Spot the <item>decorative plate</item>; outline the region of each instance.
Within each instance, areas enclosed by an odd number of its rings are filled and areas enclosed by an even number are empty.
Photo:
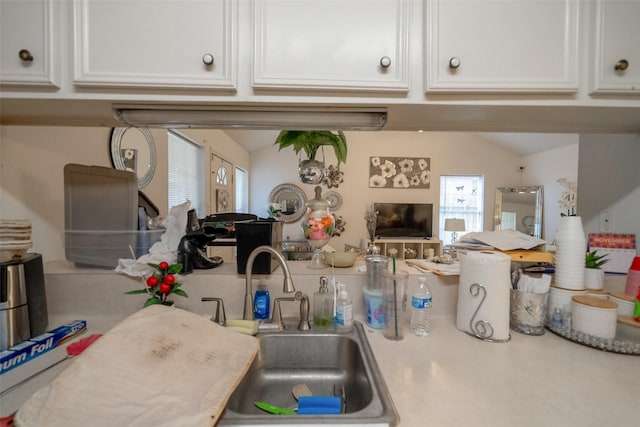
[[[283,203],[287,206],[280,215],[279,219],[284,223],[293,223],[300,219],[304,214],[306,206],[307,198],[303,190],[299,187],[293,184],[280,184],[273,189],[270,193],[268,199],[270,203],[277,203],[282,205]]]
[[[329,204],[329,210],[331,211],[335,211],[339,209],[342,205],[342,198],[340,194],[338,192],[334,191],[327,191],[323,197]]]

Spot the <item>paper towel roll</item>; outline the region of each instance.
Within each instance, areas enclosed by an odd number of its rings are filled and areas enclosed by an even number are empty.
[[[509,312],[511,283],[510,272],[511,258],[503,253],[491,251],[469,251],[461,257],[459,289],[457,311],[457,328],[479,338],[489,341],[505,341],[509,339]]]

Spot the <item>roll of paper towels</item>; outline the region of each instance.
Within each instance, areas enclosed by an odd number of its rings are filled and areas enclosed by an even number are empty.
[[[509,312],[511,283],[510,272],[511,258],[503,253],[492,251],[468,251],[461,259],[459,288],[456,325],[458,329],[484,340],[500,342],[509,340]]]

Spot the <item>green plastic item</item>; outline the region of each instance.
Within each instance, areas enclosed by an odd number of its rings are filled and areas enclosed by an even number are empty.
[[[255,406],[269,413],[279,415],[295,415],[298,413],[295,411],[287,408],[279,407],[263,402],[254,402]]]

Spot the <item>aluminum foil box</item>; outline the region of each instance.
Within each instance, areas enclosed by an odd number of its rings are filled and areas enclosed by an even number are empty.
[[[87,327],[86,321],[82,320],[77,320],[68,323],[10,348],[0,353],[0,376],[21,365],[25,364],[34,359],[62,345],[69,340],[86,331]]]

